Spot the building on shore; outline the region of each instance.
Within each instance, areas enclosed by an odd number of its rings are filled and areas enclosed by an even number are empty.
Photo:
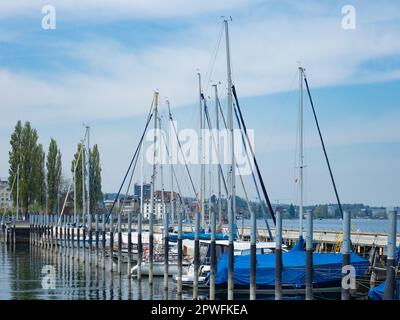
[[[7,179],[0,178],[0,211],[2,211],[3,212],[12,208],[12,201],[11,192],[9,189],[9,187]]]

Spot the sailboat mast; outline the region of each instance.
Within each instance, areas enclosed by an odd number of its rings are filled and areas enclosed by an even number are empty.
[[[87,169],[86,173],[87,185],[87,205],[86,207],[88,219],[88,229],[89,233],[90,245],[91,247],[92,233],[92,218],[90,210],[91,210],[90,205],[90,127],[86,125],[87,135],[87,159],[86,163]]]
[[[84,231],[85,233],[86,214],[86,207],[85,186],[85,147],[84,140],[82,140],[82,147],[81,145],[82,151],[82,164],[81,162],[82,168],[82,211],[83,221]],[[85,242],[85,237],[84,240]]]
[[[228,149],[230,153],[230,161],[228,173],[229,188],[228,207],[229,233],[229,257],[228,280],[228,300],[233,300],[233,285],[234,287],[233,278],[234,254],[234,231],[235,207],[235,168],[234,145],[233,122],[232,88],[232,83],[230,59],[229,31],[228,28],[228,21],[226,18],[224,21],[225,26],[226,46],[227,70],[228,92],[228,107],[227,111],[229,136],[228,141]]]
[[[219,107],[218,92],[218,88],[217,84],[214,85],[215,93],[216,121],[217,139],[217,143],[216,141],[217,147],[217,154],[218,164],[220,164],[220,141],[219,136],[220,138],[219,125]],[[222,225],[222,216],[221,195],[221,173],[219,169],[218,172],[218,219],[219,227],[223,226]]]
[[[198,299],[198,280],[199,262],[200,264],[199,258],[199,254],[200,247],[199,240],[200,218],[200,213],[203,219],[204,214],[203,201],[203,167],[200,162],[201,170],[200,185],[200,197],[198,197],[198,206],[195,213],[195,233],[194,256],[194,269],[193,292],[193,299]],[[202,151],[202,108],[202,104],[201,81],[201,74],[198,72],[199,97],[200,117],[200,125],[199,148],[199,161],[202,162],[202,157],[201,159]]]
[[[173,149],[171,143],[171,136],[170,138],[170,151],[169,153],[170,169],[171,189],[170,194],[170,216],[172,228],[172,230],[174,230],[175,218],[175,209],[173,204],[174,190],[173,168],[173,156],[172,151]],[[166,100],[166,105],[167,103],[168,110],[170,110],[170,104],[169,100]]]
[[[199,81],[199,90],[200,124],[200,133],[199,146],[201,166],[200,189],[201,187],[200,193],[200,197],[201,205],[200,203],[201,213],[201,226],[204,230],[205,226],[205,148],[204,144],[205,140],[204,135],[204,130],[205,126],[204,119],[204,111],[202,95],[201,80],[201,75],[202,74],[198,73]]]
[[[20,173],[19,174],[20,170],[20,164],[18,164],[17,171],[17,187],[16,204],[16,218],[18,221],[19,215],[19,179],[20,181],[19,177]]]
[[[149,218],[149,284],[152,285],[153,283],[153,264],[154,242],[154,236],[153,215],[156,215],[155,209],[154,196],[155,182],[156,168],[156,164],[155,157],[156,159],[157,141],[157,135],[156,131],[157,129],[158,107],[158,93],[157,90],[154,94],[154,136],[153,145],[154,149],[153,154],[153,166],[151,180],[151,210]]]
[[[300,196],[299,217],[300,221],[299,230],[299,235],[303,237],[303,206],[304,194],[303,190],[304,186],[303,180],[304,156],[303,152],[304,150],[304,141],[303,132],[304,130],[303,125],[304,121],[303,116],[303,69],[300,65],[299,70],[299,114],[300,120],[299,131],[300,129],[299,138],[299,149],[300,147],[299,155],[300,167],[299,165],[300,175]]]
[[[143,178],[144,156],[144,142],[142,142],[141,153],[141,160],[140,181],[141,185],[140,192],[140,208],[138,213],[137,224],[138,224],[137,229],[137,246],[138,256],[137,267],[138,265],[137,274],[137,280],[141,280],[141,275],[142,253],[142,219],[144,212],[143,207],[144,209],[143,188],[143,183],[144,185]]]

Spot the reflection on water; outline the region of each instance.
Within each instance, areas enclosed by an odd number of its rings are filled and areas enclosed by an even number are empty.
[[[126,268],[121,276],[116,272],[110,273],[110,261],[106,260],[106,269],[101,268],[102,264],[102,256],[96,263],[96,255],[87,255],[86,262],[83,258],[83,251],[79,256],[65,255],[64,251],[54,252],[34,246],[24,245],[13,246],[0,244],[0,300],[11,299],[21,300],[25,299],[60,300],[140,300],[144,299],[165,300],[192,299],[192,291],[183,292],[181,297],[177,296],[175,282],[170,278],[167,292],[164,291],[163,282],[163,277],[154,277],[152,288],[148,285],[147,276],[138,282],[135,278],[129,279],[126,272]],[[55,289],[44,289],[42,283],[47,274],[41,274],[44,266],[54,267],[55,281]],[[315,299],[340,299],[340,294],[314,295]],[[274,295],[257,295],[257,300],[274,300]],[[235,294],[235,299],[248,300],[249,294]],[[305,295],[283,297],[286,299],[303,300]],[[227,298],[225,293],[216,295],[216,299],[223,300]]]
[[[168,292],[164,292],[162,277],[155,277],[152,294],[145,276],[140,283],[134,278],[129,280],[125,269],[121,276],[116,272],[110,273],[110,263],[106,263],[106,270],[96,267],[95,256],[88,257],[85,264],[82,258],[78,261],[77,257],[73,257],[32,246],[17,245],[17,247],[0,245],[0,299],[15,299],[20,300],[24,299],[67,300],[73,299],[100,300],[158,299],[176,299],[175,284],[170,277]],[[44,289],[41,284],[47,274],[42,274],[42,268],[47,265],[55,267],[55,289]]]

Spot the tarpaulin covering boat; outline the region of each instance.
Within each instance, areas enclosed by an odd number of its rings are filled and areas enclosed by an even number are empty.
[[[314,268],[313,277],[313,286],[317,288],[340,287],[342,276],[342,265],[343,257],[341,253],[313,253],[313,264]],[[306,267],[306,253],[303,248],[304,240],[301,238],[295,247],[290,251],[282,254],[283,269],[282,274],[282,288],[301,288],[305,287]],[[275,285],[275,253],[263,255],[257,255],[256,280],[258,289],[272,289]],[[250,256],[234,256],[234,273],[233,275],[235,288],[245,288],[249,287],[250,281]],[[220,258],[217,265],[216,285],[226,285],[228,278],[228,254],[223,254]],[[350,256],[351,264],[355,269],[357,277],[362,275],[368,270],[368,260],[365,259],[352,252]]]
[[[375,287],[370,289],[368,293],[368,297],[372,300],[383,300],[384,298],[384,294],[387,283],[386,280],[379,285]],[[396,280],[395,286],[395,290],[394,299],[396,300],[400,300],[400,280]]]

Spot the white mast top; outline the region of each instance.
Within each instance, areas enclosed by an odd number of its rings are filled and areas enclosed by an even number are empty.
[[[235,168],[234,145],[233,122],[233,114],[232,91],[232,77],[231,72],[230,49],[229,38],[228,21],[226,18],[224,21],[225,26],[226,46],[227,72],[228,90],[228,94],[227,117],[229,134],[228,135],[230,158],[231,156],[228,173],[229,181],[229,188],[230,196],[229,194],[230,201],[228,201],[228,218],[230,217],[229,241],[233,241],[234,238],[233,227],[235,216]]]
[[[303,75],[304,69],[299,65],[299,105],[300,113],[299,111],[300,121],[300,126],[299,131],[300,129],[299,140],[300,147],[299,155],[300,167],[299,165],[300,171],[300,196],[299,217],[300,221],[299,230],[299,234],[303,237],[303,197],[304,199],[303,193],[303,189],[304,185],[303,183],[304,153],[303,155],[304,147],[304,143],[303,130],[304,132],[303,123]]]
[[[201,169],[200,180],[200,198],[199,196],[200,205],[199,207],[201,211],[201,226],[204,230],[205,226],[204,220],[205,221],[204,201],[205,193],[205,160],[204,139],[203,135],[204,131],[204,114],[203,109],[201,81],[201,75],[198,71],[199,93],[199,97],[200,119],[200,126],[199,149],[199,157]]]

